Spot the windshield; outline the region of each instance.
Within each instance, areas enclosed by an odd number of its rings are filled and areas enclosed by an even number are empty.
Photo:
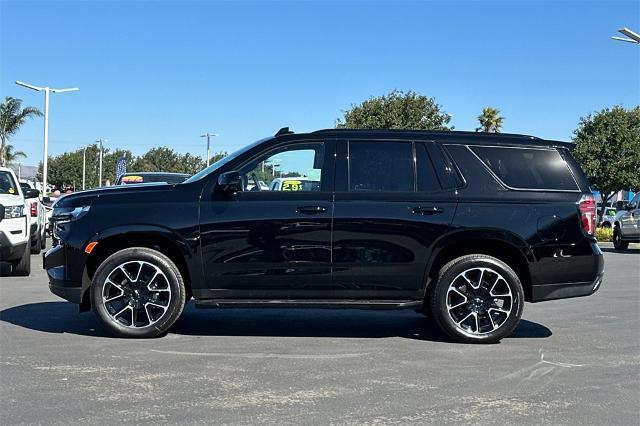
[[[208,167],[195,174],[185,181],[185,183],[189,183],[194,182],[201,179],[241,155],[254,147],[271,138],[263,138],[232,153],[212,164]]]
[[[19,195],[15,182],[12,176],[9,172],[5,171],[0,171],[0,194]]]

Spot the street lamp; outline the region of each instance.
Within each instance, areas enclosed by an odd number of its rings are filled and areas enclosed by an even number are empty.
[[[89,146],[92,146],[90,145],[85,145],[83,148],[83,162],[82,181],[82,190],[85,190],[85,186],[86,180],[85,175],[86,177],[86,151]]]
[[[210,160],[210,138],[212,137],[216,137],[219,135],[217,134],[211,133],[207,133],[200,136],[202,137],[206,137],[207,139],[207,167],[209,166]]]
[[[625,27],[622,28],[617,31],[629,38],[617,37],[610,37],[615,40],[633,43],[638,44],[640,44],[640,34],[638,34]]]
[[[44,142],[43,165],[43,195],[46,196],[47,189],[48,163],[48,126],[49,104],[49,97],[50,93],[61,93],[74,91],[78,91],[80,88],[74,88],[56,89],[48,87],[41,87],[18,81],[14,82],[21,86],[37,91],[45,91],[45,102],[44,125]]]
[[[101,139],[97,139],[96,142],[99,146],[99,183],[98,187],[102,187],[102,175],[103,155],[103,143],[108,141]]]

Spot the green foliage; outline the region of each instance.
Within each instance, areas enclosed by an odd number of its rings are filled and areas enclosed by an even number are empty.
[[[116,163],[123,154],[126,158],[127,172],[152,172],[156,171],[173,172],[194,174],[206,166],[206,161],[200,157],[189,154],[180,154],[167,147],[161,147],[152,149],[137,158],[130,151],[118,149],[111,151],[105,148],[103,156],[103,185],[108,183],[113,184],[116,179],[115,173]],[[83,149],[72,152],[68,152],[49,158],[48,169],[48,180],[50,184],[58,188],[74,187],[79,191],[82,187],[82,175]],[[91,145],[86,148],[86,189],[98,187],[99,171],[99,149],[97,145]],[[225,153],[218,153],[212,156],[211,163],[227,155]],[[40,164],[39,173],[39,179],[42,172],[42,164]]]
[[[21,108],[22,100],[6,96],[4,101],[0,105],[0,166],[6,166],[11,159],[8,154],[13,153],[13,147],[8,144],[9,137],[16,134],[27,119],[43,115],[37,108],[31,107]],[[25,156],[20,152],[14,152],[13,156]]]
[[[482,109],[482,113],[478,116],[478,120],[481,126],[475,129],[478,133],[480,131],[485,132],[492,132],[496,133],[500,132],[505,118],[499,115],[500,110],[490,107],[486,107]]]
[[[609,227],[597,227],[596,229],[595,236],[598,242],[611,242],[613,239],[613,228]]]
[[[26,154],[24,152],[20,151],[14,151],[14,149],[13,145],[7,144],[5,144],[5,154],[6,162],[7,164],[11,164],[18,160],[18,158],[26,158]]]
[[[574,141],[576,145],[573,154],[589,178],[591,183],[601,194],[602,200],[607,200],[608,195],[623,189],[640,190],[640,106],[627,110],[621,106],[615,106],[581,118],[579,126],[574,132]],[[605,203],[603,202],[602,213],[604,214]]]
[[[444,112],[434,99],[416,93],[412,91],[406,93],[395,90],[387,95],[369,98],[359,105],[355,105],[345,112],[343,118],[336,121],[336,128],[385,129],[447,130],[453,130],[453,126],[448,126],[452,116]]]

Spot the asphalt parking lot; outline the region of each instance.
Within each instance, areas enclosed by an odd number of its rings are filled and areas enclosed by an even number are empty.
[[[525,305],[524,317],[513,336],[496,345],[480,346],[449,343],[432,322],[413,312],[293,310],[195,310],[191,303],[171,333],[161,338],[141,341],[111,338],[100,331],[91,313],[77,314],[77,307],[50,294],[39,257],[34,255],[33,276],[25,278],[0,277],[0,402],[2,423],[110,423],[359,424],[551,424],[637,425],[640,420],[640,251],[636,246],[624,254],[606,248],[606,277],[600,291],[591,297]]]

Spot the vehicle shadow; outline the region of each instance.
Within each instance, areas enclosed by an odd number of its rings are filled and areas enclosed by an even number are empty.
[[[640,254],[640,248],[629,248],[626,250],[617,250],[613,248],[607,248],[601,248],[601,251],[609,253],[624,254]]]
[[[399,337],[417,340],[444,342],[451,341],[442,333],[434,322],[413,311],[384,311],[297,309],[237,309],[203,310],[195,309],[193,303],[189,303],[182,316],[172,328],[169,333],[196,336],[240,336],[370,338]],[[100,328],[92,313],[78,313],[76,305],[65,302],[41,302],[16,306],[0,311],[0,321],[33,330],[49,333],[67,333],[86,336],[111,337]],[[522,319],[510,338],[545,338],[552,335],[551,330],[541,324]]]

